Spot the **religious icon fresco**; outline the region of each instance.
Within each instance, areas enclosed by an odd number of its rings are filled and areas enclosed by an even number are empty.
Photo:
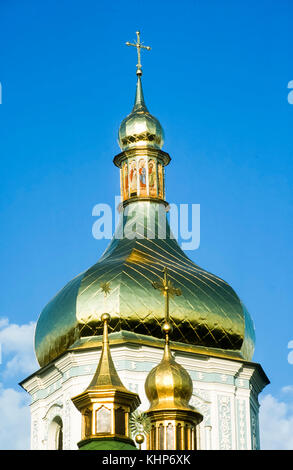
[[[158,196],[161,198],[163,198],[163,168],[161,163],[159,163],[158,166]]]
[[[139,181],[140,195],[142,196],[146,196],[147,194],[146,175],[146,166],[145,159],[140,159],[139,162]]]
[[[137,171],[136,160],[132,160],[130,164],[129,178],[130,184],[130,197],[137,196]]]
[[[121,168],[121,192],[123,200],[126,200],[130,197],[147,197],[147,196],[164,199],[164,171],[163,164],[152,158],[150,160],[146,157],[142,157],[138,159],[133,158],[123,162]]]
[[[124,162],[122,172],[122,190],[123,198],[124,200],[128,198],[129,194],[128,181],[128,166],[127,162]]]
[[[154,161],[152,160],[150,160],[148,164],[148,168],[149,186],[149,192],[150,196],[155,196],[157,195],[156,180],[156,166]]]

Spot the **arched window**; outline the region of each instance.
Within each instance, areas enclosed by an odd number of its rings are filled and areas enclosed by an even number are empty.
[[[159,427],[159,449],[157,450],[164,450],[164,428],[163,424],[160,424]]]
[[[97,410],[96,415],[96,433],[111,433],[111,411],[105,407],[103,406]]]
[[[156,448],[156,429],[154,425],[153,425],[151,429],[151,450],[155,450]]]
[[[116,433],[121,435],[125,435],[125,413],[122,407],[119,407],[119,408],[115,410],[115,429]]]
[[[63,424],[62,420],[60,416],[56,416],[51,422],[49,426],[48,435],[48,449],[53,450],[63,450]]]
[[[176,450],[181,450],[182,448],[182,427],[180,423],[179,423],[176,428]]]
[[[184,450],[188,450],[189,448],[189,427],[190,426],[186,425],[184,427]]]
[[[169,450],[175,450],[174,433],[174,427],[170,422],[167,426],[166,433],[166,449]]]
[[[85,437],[89,437],[92,433],[92,411],[88,409],[84,412],[84,433]]]

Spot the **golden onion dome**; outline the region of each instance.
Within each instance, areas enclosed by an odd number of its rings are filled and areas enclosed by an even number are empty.
[[[137,80],[136,93],[134,106],[131,112],[122,122],[119,129],[118,142],[122,151],[127,150],[131,148],[147,146],[148,147],[159,149],[163,146],[164,140],[164,134],[163,129],[159,121],[153,116],[149,112],[145,104],[142,87],[141,76],[138,75]]]
[[[158,234],[158,227],[164,222],[156,218],[159,203],[146,201],[132,202],[138,222],[137,227],[137,237],[131,239],[118,237],[123,225],[123,231],[133,216],[131,212],[122,216],[116,234],[101,258],[91,267],[74,278],[45,306],[38,319],[35,335],[35,348],[38,361],[43,366],[83,339],[87,341],[92,337],[102,334],[100,319],[102,313],[109,312],[112,319],[110,333],[132,335],[140,343],[161,338],[161,325],[164,320],[161,292],[153,288],[152,283],[161,279],[163,269],[167,266],[170,280],[182,290],[182,295],[170,298],[170,314],[174,330],[172,336],[173,345],[179,345],[177,349],[183,350],[183,346],[202,349],[208,353],[228,357],[237,357],[251,360],[254,350],[255,337],[253,321],[243,304],[231,286],[219,277],[198,266],[183,252],[176,239],[171,235],[166,213],[161,216],[166,218],[166,238],[148,239],[145,234],[149,219],[156,220],[154,230]],[[110,283],[111,290],[105,299],[102,283]]]
[[[168,323],[164,323],[162,329],[166,334],[166,339],[163,357],[160,363],[149,372],[145,382],[145,389],[146,395],[150,403],[150,407],[148,411],[165,410],[170,410],[174,409],[179,410],[187,410],[194,409],[189,405],[189,401],[192,395],[193,389],[193,384],[191,378],[186,369],[176,362],[171,352],[169,345],[169,333],[171,330],[171,325]]]

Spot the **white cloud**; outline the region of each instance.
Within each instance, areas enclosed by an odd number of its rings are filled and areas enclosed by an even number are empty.
[[[293,450],[293,413],[292,404],[281,401],[269,394],[260,399],[260,413],[259,417],[260,423],[260,431],[261,449],[266,450]],[[289,391],[290,386],[286,387],[283,387],[283,391]]]
[[[21,325],[10,323],[8,319],[2,317],[0,320],[0,354],[0,371],[3,384],[0,381],[0,416],[1,420],[0,433],[0,450],[21,450],[30,448],[30,412],[29,405],[31,401],[30,395],[19,388],[16,384],[18,380],[23,378],[39,368],[35,357],[34,346],[34,339],[35,323],[31,322],[26,324]]]
[[[293,364],[293,351],[291,351],[288,355],[288,360],[289,364]],[[291,340],[290,342],[289,340],[288,347],[290,349],[292,349],[293,347],[293,340]]]
[[[0,342],[2,354],[3,369],[1,370],[3,378],[13,377],[19,374],[29,374],[39,368],[35,357],[34,348],[34,339],[35,323],[31,322],[27,324],[20,325],[14,324],[10,324],[7,318],[0,318]]]
[[[30,414],[29,405],[30,399],[27,393],[21,391],[17,391],[11,388],[4,388],[2,384],[0,384],[0,414],[1,418],[0,435],[0,450],[26,450],[30,448]]]
[[[2,328],[4,326],[8,325],[9,321],[8,318],[0,318],[0,328]]]
[[[284,393],[292,393],[293,391],[293,385],[290,385],[282,387],[281,391]]]

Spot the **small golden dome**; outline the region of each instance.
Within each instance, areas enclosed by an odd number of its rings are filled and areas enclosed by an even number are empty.
[[[193,386],[191,378],[187,371],[179,364],[175,360],[169,347],[169,333],[171,330],[171,324],[170,328],[166,327],[170,324],[165,322],[162,328],[163,331],[166,335],[166,340],[163,358],[159,365],[153,368],[147,376],[145,384],[145,392],[150,403],[150,407],[148,411],[172,409],[183,410],[193,410],[189,403],[193,390]]]
[[[153,116],[149,112],[145,104],[144,99],[140,75],[138,74],[136,92],[135,103],[131,113],[123,120],[120,126],[118,140],[121,150],[127,150],[131,148],[146,146],[148,147],[160,149],[163,145],[164,141],[164,133],[160,122]]]
[[[105,322],[109,323],[111,319],[110,315],[107,313],[103,313],[101,317],[101,321],[105,323]]]

